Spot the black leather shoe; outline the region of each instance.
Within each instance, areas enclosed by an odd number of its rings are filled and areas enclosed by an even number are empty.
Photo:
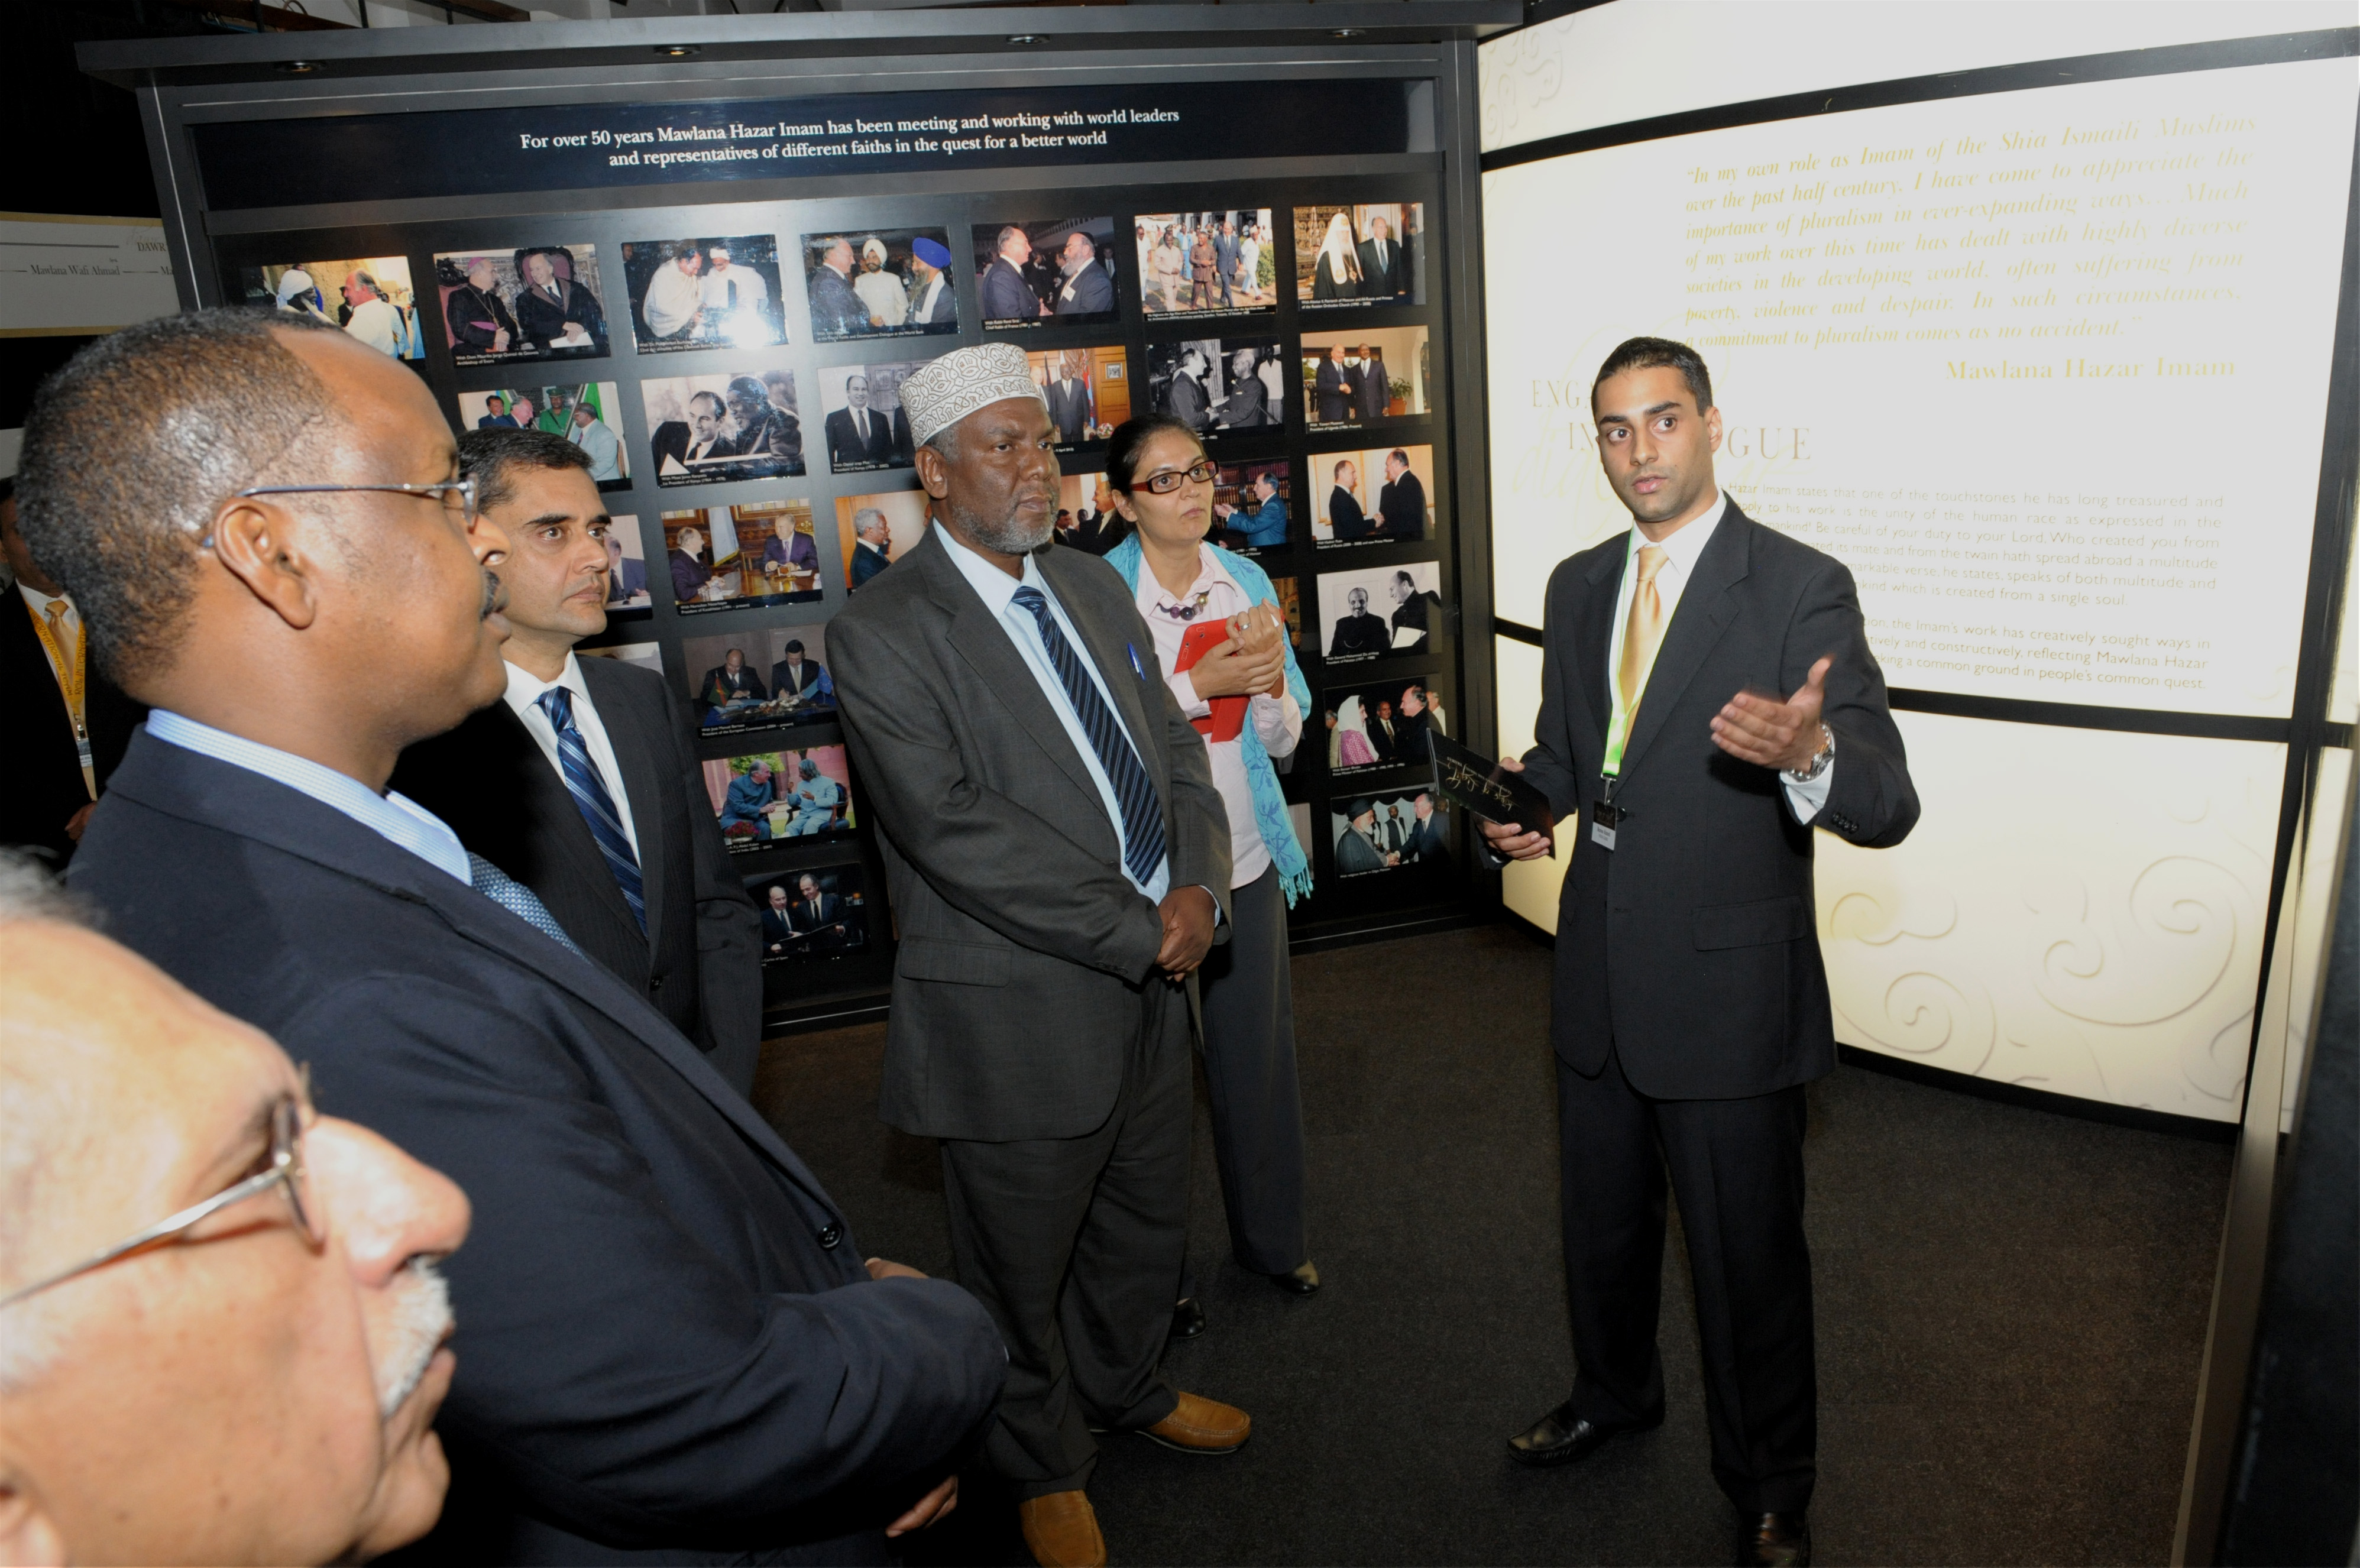
[[[1546,1415],[1529,1430],[1508,1440],[1509,1455],[1518,1463],[1534,1467],[1553,1466],[1579,1462],[1612,1438],[1651,1429],[1662,1419],[1638,1425],[1602,1427],[1575,1416],[1569,1400]]]
[[[1201,1303],[1192,1297],[1176,1302],[1168,1338],[1175,1340],[1192,1340],[1205,1333],[1207,1326],[1207,1317]]]
[[[1279,1290],[1299,1296],[1308,1296],[1318,1292],[1321,1282],[1315,1264],[1307,1261],[1290,1272],[1268,1276]]]
[[[1769,1512],[1752,1518],[1745,1545],[1738,1559],[1741,1568],[1808,1568],[1811,1556],[1811,1542],[1806,1514]]]

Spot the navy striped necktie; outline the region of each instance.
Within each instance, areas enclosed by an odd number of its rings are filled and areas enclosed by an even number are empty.
[[[1040,589],[1028,584],[1016,590],[1011,600],[1032,615],[1038,624],[1046,651],[1113,787],[1121,812],[1126,865],[1136,883],[1149,884],[1166,857],[1166,840],[1158,794],[1130,739],[1082,663],[1082,658],[1065,636]]]
[[[561,685],[549,688],[537,701],[555,732],[562,773],[566,786],[643,935],[647,930],[641,869],[613,800],[572,717],[572,691]]]

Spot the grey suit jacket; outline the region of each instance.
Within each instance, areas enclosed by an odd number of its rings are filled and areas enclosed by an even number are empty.
[[[900,937],[880,1109],[885,1121],[913,1135],[983,1140],[1076,1137],[1100,1125],[1112,1109],[1141,1018],[1142,987],[1167,983],[1152,974],[1163,934],[1159,911],[1122,875],[1117,830],[1081,757],[1015,646],[932,532],[829,623],[829,645],[846,739],[877,821]],[[1203,741],[1169,694],[1131,593],[1109,566],[1079,551],[1050,549],[1035,558],[1100,673],[1164,805],[1173,888],[1200,885],[1215,891],[1228,932],[1230,861],[1227,811],[1212,781]]]
[[[1610,717],[1606,664],[1628,537],[1620,534],[1558,564],[1547,587],[1542,704],[1524,772],[1563,820],[1579,807],[1583,820],[1561,892],[1551,1024],[1556,1053],[1585,1076],[1601,1072],[1611,1048],[1641,1094],[1663,1099],[1745,1098],[1810,1081],[1835,1066],[1830,997],[1818,942],[1812,873],[1815,829],[1823,827],[1867,848],[1899,844],[1918,820],[1918,803],[1847,569],[1834,559],[1748,519],[1733,502],[1699,559],[1663,639],[1624,751],[1615,803],[1629,813],[1610,853],[1590,836]],[[1833,655],[1822,718],[1839,743],[1829,800],[1808,828],[1793,820],[1775,771],[1730,757],[1711,741],[1710,721],[1742,689],[1793,692],[1819,656]]]

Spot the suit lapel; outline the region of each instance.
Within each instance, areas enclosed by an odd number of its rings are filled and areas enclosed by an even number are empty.
[[[651,959],[660,949],[662,916],[667,901],[661,895],[666,859],[662,782],[656,769],[656,757],[668,750],[661,736],[646,735],[620,669],[606,670],[606,659],[578,659],[623,778],[617,781],[627,798],[635,830],[646,918],[645,935]],[[605,870],[604,856],[599,855],[600,869]]]
[[[1100,800],[1098,788],[1057,714],[1004,628],[966,581],[930,528],[926,539],[903,561],[922,567],[935,602],[952,614],[948,640],[1015,719],[1019,726],[1089,800]]]
[[[404,902],[431,908],[458,936],[500,955],[572,996],[644,1045],[703,1095],[757,1149],[823,1206],[835,1209],[823,1188],[762,1118],[650,1002],[590,959],[570,952],[486,898],[332,808],[265,777],[153,739],[143,731],[110,787],[169,817],[199,822],[262,844],[369,886]]]
[[[1594,719],[1597,735],[1604,738],[1612,720],[1607,668],[1613,636],[1612,620],[1628,549],[1622,555],[1606,549],[1584,575],[1587,590],[1577,621],[1575,643],[1575,670],[1586,703]]]
[[[1629,776],[1662,726],[1739,607],[1732,590],[1748,575],[1748,521],[1732,502],[1698,561],[1692,579],[1683,591],[1648,679],[1624,753],[1622,772]]]

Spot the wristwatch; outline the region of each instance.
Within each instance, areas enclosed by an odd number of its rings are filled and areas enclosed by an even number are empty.
[[[1786,781],[1800,785],[1815,781],[1823,776],[1833,763],[1836,748],[1835,738],[1831,730],[1822,723],[1819,728],[1821,746],[1813,757],[1808,768],[1801,770],[1790,769],[1781,770]]]

